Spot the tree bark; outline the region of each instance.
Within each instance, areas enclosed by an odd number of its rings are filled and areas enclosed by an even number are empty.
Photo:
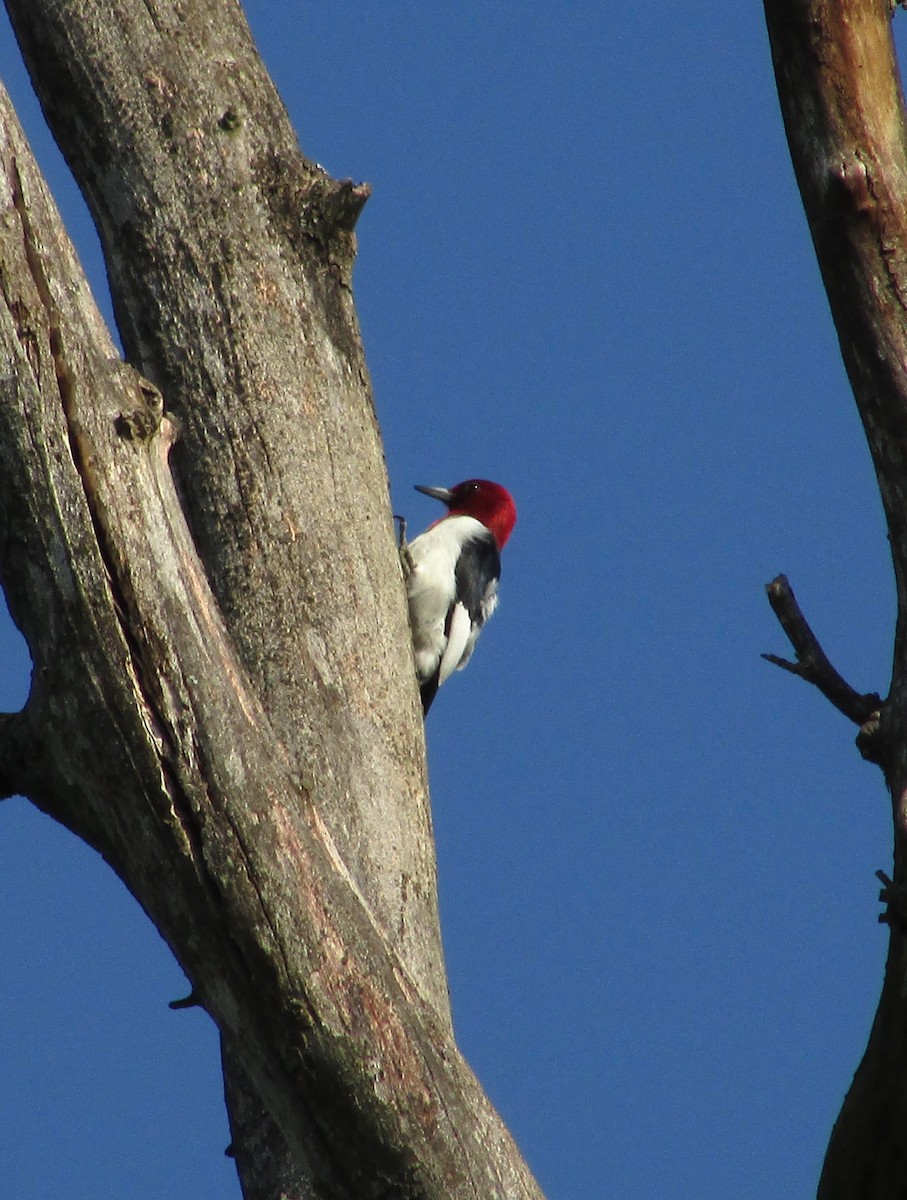
[[[350,291],[355,222],[368,190],[332,179],[304,158],[234,0],[6,0],[46,117],[89,203],[100,233],[126,362],[118,357],[5,95],[0,100],[0,576],[35,663],[31,693],[24,712],[0,717],[0,784],[5,795],[20,791],[100,851],[153,919],[221,1030],[234,1148],[247,1197],[538,1197],[537,1186],[453,1042],[440,940],[422,727],[380,442]]]
[[[792,158],[847,369],[873,457],[889,529],[898,598],[898,616],[890,693],[873,714],[855,707],[854,720],[863,725],[858,743],[865,756],[881,765],[892,799],[894,831],[894,883],[882,892],[889,905],[890,945],[881,999],[865,1053],[832,1134],[819,1187],[820,1200],[884,1200],[907,1195],[907,907],[904,901],[907,863],[907,307],[907,138],[902,91],[891,33],[889,0],[764,0],[780,100]]]

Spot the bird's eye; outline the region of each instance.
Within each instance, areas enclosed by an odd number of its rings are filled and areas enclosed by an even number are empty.
[[[479,484],[476,482],[474,482],[469,485],[468,490],[471,492],[477,492],[479,489]]]

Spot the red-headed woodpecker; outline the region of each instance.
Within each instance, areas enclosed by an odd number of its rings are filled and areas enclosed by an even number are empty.
[[[516,508],[510,493],[500,485],[483,479],[470,479],[451,488],[417,486],[417,490],[446,504],[448,514],[430,526],[404,550],[408,599],[416,666],[424,714],[428,711],[438,689],[454,670],[462,669],[469,660],[482,627],[496,607],[501,552],[516,522]]]

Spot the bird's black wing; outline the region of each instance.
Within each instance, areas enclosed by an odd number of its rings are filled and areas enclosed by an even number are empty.
[[[455,573],[457,599],[466,609],[471,621],[480,627],[487,617],[487,603],[500,577],[501,565],[500,553],[493,535],[487,530],[465,542],[457,562]]]
[[[481,628],[487,618],[489,600],[494,594],[496,584],[500,576],[500,554],[494,536],[486,530],[465,542],[460,553],[455,570],[456,600],[448,613],[444,632],[448,637],[455,607],[462,604],[477,632]],[[427,714],[439,687],[440,661],[437,671],[420,685],[423,714]]]

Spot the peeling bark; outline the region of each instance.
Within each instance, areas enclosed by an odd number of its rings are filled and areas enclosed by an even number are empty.
[[[25,711],[0,718],[0,786],[22,793],[101,852],[161,931],[220,1030],[237,1164],[247,1197],[539,1197],[537,1186],[453,1042],[439,931],[423,735],[380,441],[350,291],[355,221],[368,189],[331,179],[304,158],[234,0],[8,0],[7,6],[46,116],[88,200],[100,232],[127,362],[119,359],[4,93],[0,104],[0,577],[35,664]]]

